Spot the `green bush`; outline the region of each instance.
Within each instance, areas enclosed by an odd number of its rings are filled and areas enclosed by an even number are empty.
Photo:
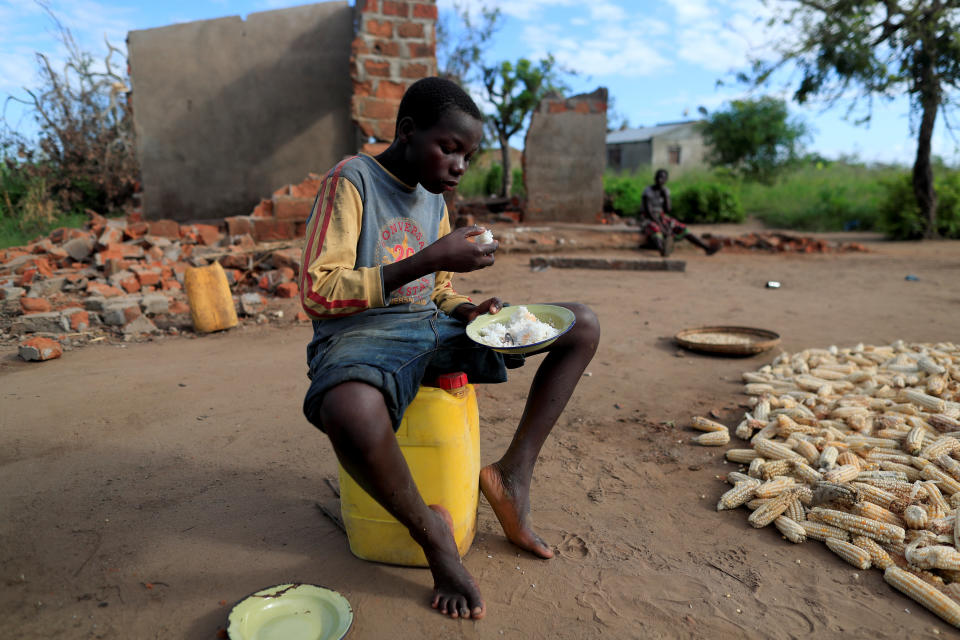
[[[673,198],[674,216],[687,223],[738,223],[744,221],[745,215],[741,202],[736,192],[730,186],[717,182],[711,182],[703,181],[685,185],[677,191]]]
[[[526,198],[526,192],[523,173],[523,169],[520,167],[514,167],[512,170],[512,182],[511,195],[521,198]]]
[[[886,196],[880,207],[881,227],[888,237],[897,240],[910,240],[922,238],[926,227],[926,219],[921,213],[913,191],[911,174],[902,174],[884,181],[883,186],[886,192]],[[960,172],[950,171],[935,176],[935,187],[938,196],[937,219],[937,233],[943,238],[960,238]]]
[[[487,196],[493,195],[498,193],[501,187],[503,178],[503,170],[501,164],[492,164],[486,174],[484,184],[484,195]]]
[[[627,217],[634,217],[639,215],[642,209],[642,194],[646,186],[644,181],[636,176],[606,173],[603,178],[604,192],[611,201],[613,209],[619,215]]]

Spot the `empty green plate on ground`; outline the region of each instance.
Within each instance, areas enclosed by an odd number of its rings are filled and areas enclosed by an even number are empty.
[[[232,640],[338,640],[346,634],[353,622],[353,612],[347,600],[340,593],[315,585],[291,583],[273,586],[259,591],[247,597],[235,606],[229,616],[228,637]]]
[[[546,304],[527,304],[503,307],[498,314],[482,314],[467,325],[466,330],[467,336],[474,341],[495,351],[506,354],[524,354],[539,350],[549,345],[572,328],[575,322],[575,314],[570,310],[561,306]],[[480,337],[479,332],[491,324],[497,323],[508,324],[514,312],[518,306],[523,306],[539,320],[558,330],[558,334],[545,340],[525,345],[500,347],[487,344]]]

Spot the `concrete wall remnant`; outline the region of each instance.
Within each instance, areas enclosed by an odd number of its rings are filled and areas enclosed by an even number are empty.
[[[237,16],[129,32],[128,41],[135,131],[144,192],[143,213],[147,219],[171,218],[179,221],[218,218],[245,214],[279,185],[298,182],[311,171],[324,171],[357,148],[350,115],[351,81],[349,62],[354,13],[346,1],[334,1],[251,14],[244,20]]]
[[[539,221],[596,222],[598,215],[602,213],[603,195],[602,179],[606,161],[605,141],[606,135],[607,89],[602,87],[591,93],[565,98],[553,94],[542,100],[533,114],[526,137],[524,156],[524,178],[527,196],[527,203],[524,220],[528,222]]]
[[[377,154],[393,140],[397,109],[406,88],[416,80],[437,74],[435,26],[438,12],[435,0],[357,0],[357,31],[351,47],[350,70],[353,87],[351,114],[357,129],[358,149]]]

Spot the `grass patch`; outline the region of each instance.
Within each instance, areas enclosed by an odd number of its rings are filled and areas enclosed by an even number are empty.
[[[44,237],[54,230],[61,227],[76,228],[82,228],[88,219],[87,215],[83,213],[66,213],[55,217],[48,221],[25,228],[21,227],[21,221],[5,216],[0,216],[0,249],[27,245],[39,237]]]

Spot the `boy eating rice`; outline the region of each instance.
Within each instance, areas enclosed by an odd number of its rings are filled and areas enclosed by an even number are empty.
[[[411,85],[400,102],[393,144],[378,156],[359,155],[342,161],[326,175],[311,213],[301,268],[301,303],[313,320],[314,337],[306,349],[311,382],[304,401],[304,416],[328,436],[341,465],[363,489],[404,525],[424,551],[434,579],[432,606],[450,617],[479,618],[485,614],[485,604],[474,581],[461,563],[443,505],[426,505],[420,497],[393,433],[422,382],[444,372],[465,371],[472,382],[505,382],[507,367],[521,364],[473,342],[465,336],[464,326],[482,313],[498,313],[503,305],[495,296],[476,305],[453,289],[451,275],[492,266],[498,243],[473,241],[484,232],[475,226],[450,230],[442,192],[456,188],[482,138],[482,116],[471,98],[452,81],[428,77]],[[593,311],[581,304],[565,304],[577,317],[573,328],[540,353],[547,353],[535,377],[513,441],[499,460],[483,468],[478,482],[510,541],[540,557],[552,558],[552,549],[529,527],[529,487],[538,453],[597,348],[600,329]]]

